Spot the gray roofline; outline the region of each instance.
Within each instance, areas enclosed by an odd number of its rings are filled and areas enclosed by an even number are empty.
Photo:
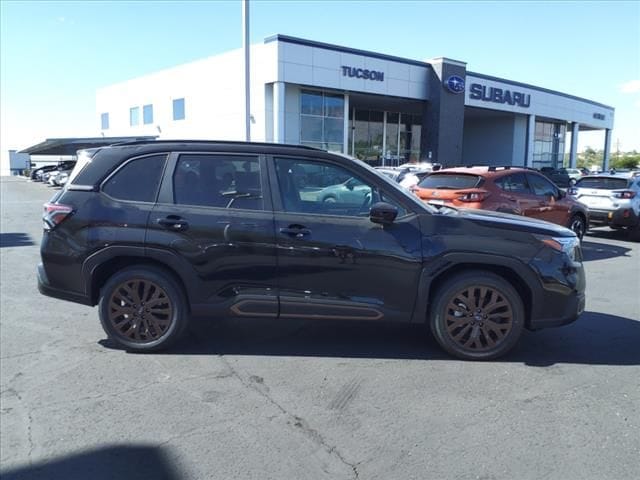
[[[306,46],[321,48],[334,51],[359,55],[407,64],[426,68],[430,67],[430,63],[395,56],[378,53],[359,49],[355,49],[326,43],[308,40],[280,34],[275,34],[264,39],[264,44],[278,41]]]
[[[264,44],[278,41],[312,47],[322,48],[334,51],[360,55],[412,65],[423,67],[431,67],[430,63],[369,51],[320,42],[279,34],[275,34],[264,39]],[[572,95],[524,83],[469,71],[465,74],[471,75],[488,80],[491,80],[531,89],[576,100],[614,111],[614,107]]]
[[[587,103],[614,111],[615,111],[614,107],[572,95],[524,83],[501,78],[469,71],[465,74],[488,80],[500,82],[531,89],[579,101]]]

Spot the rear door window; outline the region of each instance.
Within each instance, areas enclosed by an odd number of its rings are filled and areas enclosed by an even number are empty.
[[[239,156],[219,154],[183,154],[179,157],[173,177],[173,183],[174,203],[183,205],[256,210],[263,210],[264,206],[261,182],[260,166],[258,157],[252,156]]]
[[[126,163],[104,182],[101,189],[104,193],[114,198],[119,200],[139,202],[155,202],[161,177],[164,167],[166,159],[166,154],[152,155],[131,160]]]
[[[436,173],[426,176],[419,184],[419,188],[436,189],[465,189],[478,187],[482,181],[482,177],[478,176],[479,175],[446,173]]]

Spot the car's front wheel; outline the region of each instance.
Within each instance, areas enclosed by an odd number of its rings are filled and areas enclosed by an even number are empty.
[[[569,227],[576,235],[581,241],[587,229],[586,220],[580,215],[573,215],[569,223]]]
[[[112,276],[101,289],[99,304],[99,315],[103,329],[110,339],[130,351],[146,352],[164,349],[177,340],[184,330],[188,321],[188,310],[186,298],[181,288],[170,274],[156,267],[136,266],[121,270]]]
[[[430,313],[430,327],[438,343],[449,353],[461,359],[480,360],[494,359],[505,354],[515,346],[522,333],[525,317],[523,303],[519,295],[509,282],[491,272],[475,271],[454,276],[443,283],[437,292]]]

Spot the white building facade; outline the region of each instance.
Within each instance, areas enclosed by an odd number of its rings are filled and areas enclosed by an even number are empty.
[[[570,165],[575,165],[578,133],[585,130],[605,130],[605,163],[607,167],[614,108],[596,102],[530,85],[467,71],[465,62],[441,58],[423,62],[275,34],[250,49],[251,141],[303,144],[352,155],[375,165],[428,160],[448,165],[479,164],[485,165],[560,166],[569,151]],[[99,125],[104,136],[132,136],[151,135],[167,139],[245,140],[243,51],[239,49],[103,88],[97,92],[96,107]],[[570,145],[565,145],[568,131],[572,133]]]

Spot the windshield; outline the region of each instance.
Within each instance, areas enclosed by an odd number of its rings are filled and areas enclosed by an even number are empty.
[[[591,177],[589,178],[583,178],[577,182],[576,187],[581,188],[589,188],[596,189],[611,190],[622,189],[627,188],[628,180],[623,178],[603,177]]]
[[[468,174],[448,173],[443,172],[441,173],[436,173],[426,176],[419,184],[419,188],[444,189],[455,189],[474,188],[479,186],[483,178],[477,175]]]

